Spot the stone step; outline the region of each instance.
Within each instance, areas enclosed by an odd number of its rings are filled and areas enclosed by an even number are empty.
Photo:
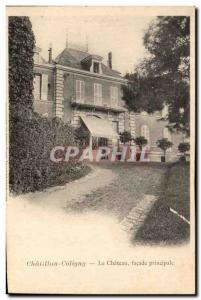
[[[151,195],[145,195],[141,201],[139,199],[139,204],[132,209],[125,218],[124,218],[121,223],[123,231],[124,230],[131,233],[132,231],[132,234],[134,237],[141,226],[142,226],[147,215],[151,209],[153,205],[157,199],[155,196]]]

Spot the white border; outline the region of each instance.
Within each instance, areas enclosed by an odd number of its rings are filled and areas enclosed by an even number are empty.
[[[22,5],[20,6],[43,5],[91,5],[95,6],[96,5],[106,6],[110,5],[121,6],[129,5],[142,6],[156,6],[154,5],[163,6],[190,6],[195,5],[199,10],[201,6],[200,0],[195,0],[191,1],[187,0],[152,1],[148,0],[132,0],[128,1],[116,0],[87,0],[83,1],[77,0],[72,1],[66,0],[51,1],[49,0],[37,0],[27,1],[23,0],[19,1],[13,0],[1,0],[0,5],[0,46],[0,56],[1,60],[0,69],[0,99],[1,103],[0,114],[0,143],[1,147],[0,158],[0,191],[1,195],[0,200],[0,218],[1,222],[0,227],[1,232],[0,241],[0,299],[8,299],[9,296],[5,294],[5,220],[5,200],[6,190],[5,186],[6,180],[6,114],[6,44],[6,27],[5,6],[15,6]],[[198,20],[198,41],[200,41],[200,34],[201,30],[200,26],[200,22]],[[201,135],[199,131],[197,135],[199,139],[199,150],[200,146]],[[201,86],[201,80],[199,75],[199,82],[197,82],[197,87]],[[198,107],[199,112],[199,116],[201,116],[201,106]],[[198,161],[197,166],[199,165],[198,169],[200,170],[200,161]],[[19,297],[17,298],[29,299],[29,297]],[[200,70],[200,63],[198,67],[198,73]],[[200,280],[198,276],[199,281],[198,285],[200,286]],[[198,234],[200,231],[200,227],[199,225]],[[199,153],[198,151],[197,156],[198,160]],[[197,49],[200,49],[199,44]],[[44,297],[37,297],[42,299]],[[197,183],[199,187],[199,182],[197,182]],[[199,204],[199,198],[197,202]],[[54,298],[60,298],[55,296]],[[199,128],[200,130],[200,123]],[[134,297],[137,298],[141,297]]]

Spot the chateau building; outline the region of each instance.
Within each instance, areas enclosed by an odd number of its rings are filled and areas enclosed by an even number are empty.
[[[40,55],[41,48],[36,47],[34,60],[35,64],[34,71],[35,75],[34,84],[34,107],[35,111],[46,117],[58,117],[70,124],[75,128],[83,126],[90,132],[90,143],[91,147],[110,145],[120,145],[119,133],[126,131],[130,131],[133,137],[143,135],[148,141],[148,146],[150,150],[150,160],[160,160],[161,151],[156,146],[156,141],[160,138],[165,137],[172,141],[174,145],[168,152],[168,158],[172,160],[177,158],[177,151],[178,143],[182,141],[182,137],[177,134],[173,134],[166,128],[167,122],[159,120],[161,117],[161,113],[151,115],[144,113],[138,114],[128,111],[122,98],[122,91],[121,86],[127,82],[119,72],[112,68],[112,52],[108,53],[108,64],[104,64],[101,56],[70,48],[65,48],[53,61],[52,56],[52,48],[49,49],[49,59],[47,63]],[[167,113],[164,109],[162,114]]]

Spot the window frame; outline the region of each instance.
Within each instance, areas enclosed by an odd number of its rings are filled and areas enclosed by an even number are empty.
[[[141,127],[141,136],[144,136],[145,140],[146,138],[148,142],[147,145],[150,146],[151,145],[150,134],[150,129],[148,125],[147,124],[143,124]],[[143,134],[144,129],[145,127],[145,134]]]
[[[167,138],[168,140],[168,141],[172,142],[172,137],[171,133],[167,127],[164,127],[163,130],[162,134],[163,132],[163,138]],[[172,147],[171,147],[167,149],[167,152],[171,152],[172,151]],[[167,134],[164,133],[167,132]]]
[[[118,133],[119,133],[119,121],[113,120],[112,122],[112,126],[114,130]],[[115,129],[113,125],[115,124]]]
[[[118,105],[118,96],[119,98],[118,87],[116,86],[110,86],[110,94],[111,106],[113,107],[117,107]]]
[[[34,100],[38,101],[36,100],[42,100],[42,74],[40,73],[34,73],[34,81],[36,76],[40,78],[39,89],[39,98],[35,98],[35,91],[34,93],[35,85],[33,91]]]
[[[76,79],[76,100],[77,102],[84,103],[85,97],[85,81],[78,79]]]
[[[102,105],[103,100],[102,97],[102,84],[100,83],[94,83],[94,104]]]

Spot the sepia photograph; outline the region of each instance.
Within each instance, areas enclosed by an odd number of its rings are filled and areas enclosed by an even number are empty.
[[[195,290],[195,95],[195,6],[160,7],[107,6],[32,6],[9,6],[7,10],[7,155],[7,290],[8,294],[123,295],[195,295]]]

